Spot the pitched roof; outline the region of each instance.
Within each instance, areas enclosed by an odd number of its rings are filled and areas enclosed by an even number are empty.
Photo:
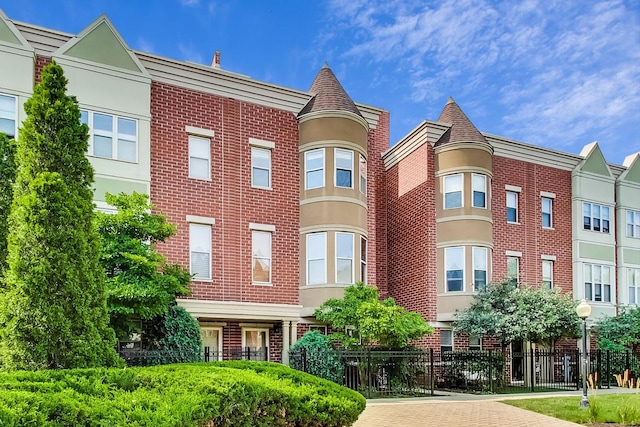
[[[444,144],[458,142],[476,142],[487,143],[485,138],[472,123],[460,108],[451,96],[443,109],[438,120],[440,122],[450,123],[451,127],[444,133],[436,143],[435,146],[439,146]]]
[[[312,99],[308,102],[298,115],[299,116],[313,112],[322,111],[349,111],[362,117],[361,113],[344,89],[328,65],[325,63],[318,73],[308,92],[315,93]]]

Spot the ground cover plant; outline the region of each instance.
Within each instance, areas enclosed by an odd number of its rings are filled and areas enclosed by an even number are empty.
[[[561,419],[582,424],[615,423],[606,425],[640,425],[640,393],[626,393],[624,394],[617,394],[589,396],[590,406],[587,410],[579,407],[581,396],[527,399],[502,401],[504,403]]]
[[[238,426],[347,426],[352,424],[365,408],[365,399],[358,393],[333,383],[276,363],[236,361],[230,362],[182,364],[122,369],[106,368],[64,370],[20,371],[0,373],[0,425],[14,427],[31,425],[44,426],[205,426],[209,427]]]

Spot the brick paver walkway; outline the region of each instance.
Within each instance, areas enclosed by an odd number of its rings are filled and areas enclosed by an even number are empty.
[[[522,409],[494,401],[438,401],[422,400],[418,401],[402,401],[394,402],[368,401],[367,407],[353,427],[445,427],[449,426],[480,427],[572,427],[580,425]]]

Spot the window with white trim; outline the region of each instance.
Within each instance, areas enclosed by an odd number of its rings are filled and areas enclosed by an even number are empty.
[[[242,335],[243,359],[260,360],[268,360],[269,358],[268,352],[269,344],[269,328],[264,328],[242,327]]]
[[[188,136],[189,149],[189,177],[191,178],[208,180],[211,176],[211,160],[210,139],[208,138],[191,135]]]
[[[542,287],[545,289],[553,289],[553,261],[549,260],[542,260]]]
[[[367,280],[367,241],[365,237],[361,237],[360,242],[360,280],[365,284]]]
[[[628,268],[627,271],[628,295],[630,305],[640,305],[640,269]]]
[[[335,158],[335,183],[336,187],[353,188],[353,152],[349,150],[338,149],[336,148],[334,152]]]
[[[487,207],[487,176],[480,174],[472,174],[472,207],[485,208]]]
[[[271,189],[271,150],[257,147],[251,147],[252,185],[252,187]]]
[[[552,219],[552,208],[553,202],[551,198],[543,197],[541,199],[542,223],[542,228],[552,228],[553,224]]]
[[[364,194],[366,197],[367,193],[367,161],[365,157],[363,155],[359,155],[360,187],[360,192]]]
[[[601,302],[611,302],[611,267],[602,265],[590,264],[584,264],[583,274],[585,298],[590,301]]]
[[[514,223],[518,223],[518,193],[516,192],[507,191],[506,194],[507,219],[507,222]]]
[[[470,334],[469,337],[469,350],[474,350],[478,351],[482,349],[482,342],[481,337],[480,335]]]
[[[89,128],[89,155],[105,158],[131,162],[137,162],[137,153],[138,137],[137,120],[108,114],[95,112],[87,110],[81,110],[81,122],[87,124]]]
[[[325,325],[310,325],[309,327],[309,331],[315,331],[321,334],[322,335],[327,335],[327,326]]]
[[[488,270],[487,266],[488,252],[487,248],[481,247],[472,247],[473,257],[473,277],[474,291],[477,292],[486,288],[488,277]]]
[[[190,252],[190,273],[194,275],[194,279],[211,280],[211,226],[209,225],[191,223],[189,226]]]
[[[519,270],[520,258],[516,256],[507,256],[507,277],[508,281],[517,285],[520,281],[519,276]]]
[[[307,284],[323,284],[327,283],[326,277],[327,275],[326,256],[327,258],[326,249],[327,234],[324,232],[319,233],[311,233],[306,235],[306,246],[307,268]]]
[[[252,230],[252,281],[255,283],[272,283],[271,274],[272,239],[272,233],[267,231]]]
[[[640,211],[627,210],[626,223],[627,237],[638,238],[640,239]]]
[[[444,176],[444,209],[454,208],[458,208],[463,206],[463,174],[456,174]]]
[[[440,332],[440,347],[441,353],[449,352],[453,351],[454,346],[453,337],[453,331],[449,330],[441,329]]]
[[[450,247],[445,249],[445,291],[448,292],[464,291],[464,247]]]
[[[304,155],[305,175],[305,190],[324,187],[325,183],[324,174],[325,148],[306,151]]]
[[[336,240],[336,283],[349,284],[354,283],[353,270],[354,248],[354,233],[348,233],[338,232],[335,234]]]
[[[583,202],[583,229],[593,231],[606,233],[610,233],[610,208],[606,206],[591,203]]]
[[[5,133],[10,138],[15,138],[16,134],[17,110],[17,98],[9,95],[0,94],[0,133]]]

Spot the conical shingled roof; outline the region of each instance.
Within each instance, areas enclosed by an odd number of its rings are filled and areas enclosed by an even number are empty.
[[[436,143],[435,147],[449,143],[460,142],[476,142],[487,143],[485,138],[472,123],[460,108],[454,100],[450,97],[439,117],[438,121],[446,123],[451,123],[452,125],[440,138]]]
[[[318,111],[348,111],[356,114],[362,118],[362,114],[348,95],[328,65],[325,63],[318,73],[308,92],[315,94],[313,98],[308,102],[298,115],[299,116]]]

